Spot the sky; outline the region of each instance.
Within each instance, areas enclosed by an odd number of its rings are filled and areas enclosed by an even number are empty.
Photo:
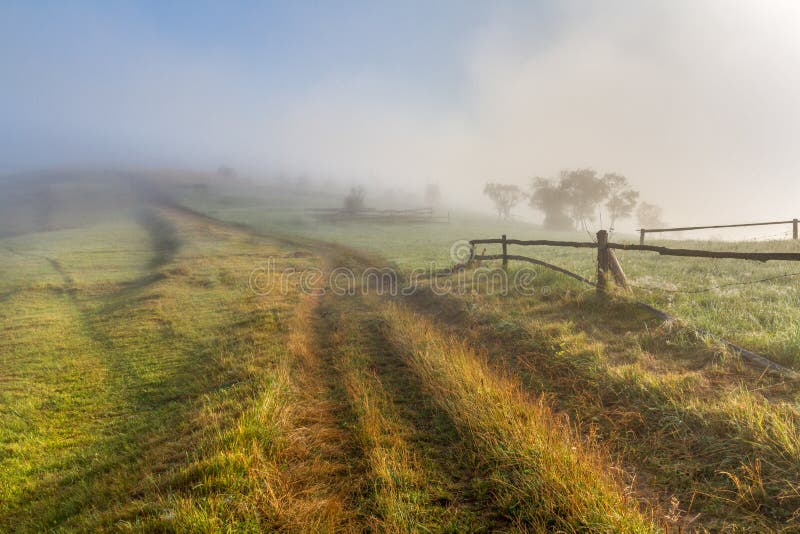
[[[438,183],[446,199],[490,208],[480,191],[487,181],[527,185],[534,176],[553,177],[562,169],[587,167],[626,175],[648,201],[663,205],[667,222],[678,224],[742,222],[797,217],[800,190],[800,3],[791,1],[631,0],[537,2],[417,1],[217,2],[64,2],[4,0],[0,12],[0,172],[79,164],[215,169],[222,163],[257,174],[283,172],[375,186],[393,184],[420,190],[428,183]],[[535,217],[526,207],[519,214]]]

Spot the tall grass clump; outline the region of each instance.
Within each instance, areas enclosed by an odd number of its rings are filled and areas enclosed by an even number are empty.
[[[425,319],[396,305],[390,305],[383,315],[387,322],[387,336],[406,360],[435,401],[455,422],[473,448],[483,468],[491,472],[489,494],[519,526],[539,531],[652,532],[656,529],[612,474],[598,452],[578,438],[566,419],[554,413],[543,398],[533,399],[522,392],[517,382],[493,372],[489,365],[460,340],[442,335]]]

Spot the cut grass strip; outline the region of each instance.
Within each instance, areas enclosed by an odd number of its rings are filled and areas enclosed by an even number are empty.
[[[533,400],[522,392],[517,382],[492,372],[488,364],[458,339],[441,335],[426,319],[397,305],[390,305],[383,315],[387,322],[387,335],[442,409],[453,419],[468,439],[491,476],[491,496],[520,527],[537,531],[652,532],[655,528],[610,472],[598,453],[578,439],[566,420],[556,415],[542,398]]]
[[[329,297],[321,311],[320,329],[325,330],[330,343],[333,364],[341,371],[343,384],[355,418],[353,429],[369,467],[370,488],[362,508],[369,517],[367,526],[377,532],[413,532],[474,531],[486,526],[479,518],[443,497],[449,492],[442,486],[441,473],[427,472],[415,444],[407,438],[415,434],[409,423],[401,418],[393,403],[399,400],[392,397],[381,382],[377,371],[378,359],[395,356],[386,350],[384,340],[376,333],[374,310],[366,307],[357,297]],[[394,391],[400,395],[409,395],[404,391]]]

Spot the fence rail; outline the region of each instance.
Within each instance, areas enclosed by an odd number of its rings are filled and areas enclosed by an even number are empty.
[[[505,269],[509,260],[522,261],[545,267],[595,287],[601,296],[608,291],[608,272],[612,275],[616,283],[627,291],[631,291],[621,265],[615,255],[613,250],[632,250],[656,252],[662,255],[690,257],[739,259],[762,261],[777,260],[800,261],[800,253],[769,253],[714,251],[687,249],[672,249],[668,247],[609,243],[607,231],[602,230],[597,233],[597,242],[578,242],[539,240],[526,240],[508,239],[505,234],[499,238],[470,240],[471,254],[467,263],[483,260],[501,260]],[[520,255],[508,254],[508,244],[528,246],[555,246],[597,249],[597,281],[594,282],[576,273],[541,260]],[[726,346],[752,363],[790,378],[800,378],[800,374],[726,340],[720,339]],[[502,244],[502,254],[475,255],[475,247],[479,244]],[[649,305],[636,301],[640,305],[660,317],[667,319],[672,317]],[[701,328],[693,331],[699,336],[711,335]],[[795,226],[795,237],[797,234],[797,220],[794,220]]]
[[[342,208],[305,208],[305,212],[318,221],[336,222],[341,221],[353,221],[403,223],[450,223],[450,212],[443,215],[437,215],[432,208],[394,209],[379,210],[374,208],[365,208],[354,211],[347,210]]]
[[[563,241],[541,240],[524,240],[496,238],[494,239],[480,239],[468,241],[471,245],[482,244],[500,244],[504,243],[508,244],[528,246],[556,246],[565,247],[588,248],[596,248],[598,243],[592,242],[575,242]]]
[[[607,282],[607,273],[611,273],[617,283],[625,289],[629,287],[622,267],[613,250],[628,250],[654,252],[668,256],[748,260],[764,262],[769,261],[800,261],[800,253],[780,252],[756,252],[714,251],[694,249],[679,249],[660,246],[627,244],[608,242],[608,233],[604,230],[597,232],[597,242],[582,242],[543,240],[529,240],[509,239],[505,234],[498,238],[478,239],[470,240],[471,250],[470,260],[501,260],[505,269],[509,260],[522,261],[543,266],[581,281],[596,285],[599,291],[605,292]],[[597,282],[592,282],[577,274],[538,259],[508,253],[508,245],[535,246],[547,246],[597,249]],[[499,244],[503,247],[501,254],[485,255],[475,255],[475,246],[481,244]]]
[[[479,261],[488,260],[511,260],[522,261],[542,266],[563,274],[590,285],[594,285],[595,283],[575,273],[549,263],[529,257],[518,255],[504,255],[477,255],[472,258]]]
[[[692,249],[675,249],[661,246],[608,243],[607,246],[610,249],[647,251],[656,252],[662,255],[689,257],[696,257],[722,259],[739,259],[759,261],[763,262],[773,260],[800,261],[800,253],[775,253],[753,252],[712,251]]]
[[[625,244],[609,242],[605,245],[607,249],[649,251],[670,256],[695,257],[721,259],[741,259],[765,262],[771,260],[800,261],[800,253],[789,253],[714,251],[695,249],[678,249],[661,246]],[[473,246],[480,244],[502,244],[506,247],[510,245],[571,247],[578,248],[599,248],[599,242],[578,242],[543,240],[528,240],[508,239],[503,237],[498,238],[469,240],[469,243]],[[498,257],[493,259],[502,259],[503,254]],[[512,259],[509,255],[508,259]]]
[[[697,230],[706,229],[713,229],[762,226],[792,224],[793,230],[793,239],[798,241],[798,227],[800,224],[800,219],[795,218],[793,220],[766,222],[720,225],[699,226],[689,227],[657,228],[649,229],[643,228],[639,229],[640,235],[640,245],[644,245],[645,235],[648,233],[656,233]]]

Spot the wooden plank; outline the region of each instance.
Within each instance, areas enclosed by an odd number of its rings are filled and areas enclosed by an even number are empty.
[[[563,241],[541,240],[527,240],[507,239],[505,243],[510,244],[528,246],[536,245],[539,246],[557,246],[564,247],[587,248],[597,248],[597,244],[592,242],[577,242]],[[470,244],[502,244],[504,240],[496,238],[491,239],[482,239],[470,240]]]
[[[601,230],[597,232],[597,243],[598,247],[597,258],[597,290],[601,293],[607,291],[607,274],[609,270],[608,247],[608,234],[606,230]]]
[[[502,240],[502,255],[503,257],[502,261],[502,265],[504,269],[507,269],[508,262],[507,249],[507,238],[506,234],[503,234],[501,238]]]
[[[758,226],[770,225],[790,224],[794,221],[789,220],[787,221],[766,222],[756,223],[735,224],[725,225],[699,226],[693,227],[658,228],[656,229],[640,229],[640,230],[648,233],[659,232],[685,231],[688,230],[711,229]]]
[[[793,370],[783,366],[765,357],[743,348],[704,329],[695,328],[689,327],[696,336],[701,337],[709,337],[718,340],[731,350],[739,355],[748,362],[787,378],[796,379],[800,379],[800,374]],[[665,321],[676,321],[676,318],[648,304],[639,301],[635,301],[636,305],[646,310]]]
[[[689,249],[674,249],[660,246],[608,243],[607,248],[625,250],[635,250],[656,252],[662,255],[674,256],[712,258],[721,259],[741,259],[759,261],[763,262],[771,260],[800,261],[800,253],[770,253],[748,252],[713,251]]]
[[[580,281],[593,286],[595,285],[595,283],[575,273],[543,261],[523,256],[515,255],[507,255],[506,257],[510,260],[522,261],[542,266],[561,273]],[[472,258],[475,260],[503,260],[503,255],[498,254],[496,255],[479,255]]]
[[[607,249],[609,263],[609,267],[614,277],[616,285],[628,292],[632,292],[632,291],[628,284],[626,276],[618,259],[614,253],[613,249]]]

